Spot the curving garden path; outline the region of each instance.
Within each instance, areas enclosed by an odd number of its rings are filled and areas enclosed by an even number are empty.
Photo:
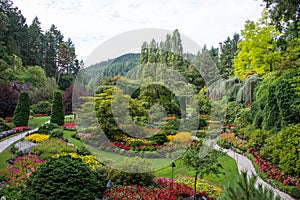
[[[37,132],[38,128],[31,130],[20,134],[16,136],[9,138],[1,142],[0,143],[0,153],[2,152],[8,147],[15,142],[23,138],[28,134],[33,134],[31,133]],[[50,120],[44,123],[45,124],[50,122],[50,121]]]
[[[248,171],[248,175],[256,174],[256,173],[255,169],[252,163],[248,158],[229,149],[224,149],[220,147],[217,145],[216,145],[213,147],[217,150],[219,150],[226,153],[227,155],[231,157],[236,161],[238,168],[239,171],[246,170]],[[287,194],[273,187],[267,183],[258,176],[257,183],[257,184],[261,184],[265,187],[267,187],[273,190],[275,194],[276,194],[281,197],[282,200],[295,200],[294,198]]]

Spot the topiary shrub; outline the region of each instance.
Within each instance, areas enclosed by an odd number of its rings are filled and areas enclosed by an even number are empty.
[[[99,195],[105,190],[105,183],[103,179],[98,179],[96,173],[89,168],[86,164],[84,164],[80,158],[73,158],[70,156],[61,156],[63,157],[49,159],[49,161],[43,164],[34,172],[30,175],[26,183],[26,187],[22,190],[23,199],[29,200],[34,199],[41,199],[54,200],[59,199],[64,200],[75,199],[88,200],[95,199]]]
[[[45,124],[39,127],[38,132],[38,133],[45,134],[50,134],[51,131],[55,129],[60,128],[57,124],[53,123],[49,123],[51,124]]]
[[[13,123],[17,126],[27,126],[28,124],[29,117],[30,111],[30,103],[29,94],[26,92],[22,92],[19,94],[19,98],[18,103],[15,110],[13,119]]]
[[[57,90],[57,91],[54,92],[53,102],[52,105],[52,109],[50,122],[58,124],[60,126],[62,126],[64,123],[64,109],[63,105],[62,92]]]

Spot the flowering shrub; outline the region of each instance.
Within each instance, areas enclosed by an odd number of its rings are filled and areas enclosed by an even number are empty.
[[[18,186],[24,184],[26,180],[26,178],[40,166],[40,164],[44,162],[43,160],[39,159],[37,155],[34,155],[30,154],[29,156],[23,157],[20,156],[15,159],[13,164],[14,165],[4,169],[0,173],[0,181],[4,181],[7,184],[11,184],[15,186]]]
[[[51,157],[54,158],[58,158],[64,156],[68,156],[68,155],[72,157],[73,158],[79,158],[81,159],[83,163],[87,164],[92,170],[96,170],[100,168],[102,166],[101,162],[100,162],[96,159],[94,155],[79,155],[75,153],[70,153],[62,152],[64,153],[54,155],[54,156]]]
[[[75,130],[76,128],[76,124],[73,122],[65,122],[64,125],[60,126],[64,129],[67,130]]]
[[[201,193],[205,192],[208,197],[212,198],[216,198],[222,194],[222,190],[220,186],[217,186],[210,183],[202,179],[198,179],[197,182],[197,186],[196,184],[197,191]],[[180,184],[184,184],[189,186],[193,188],[194,186],[194,178],[192,177],[182,176],[184,177],[178,177],[175,182]]]
[[[40,134],[31,134],[33,135],[26,136],[25,139],[26,140],[32,141],[40,143],[44,141],[49,139],[50,135]]]
[[[266,174],[268,178],[273,179],[274,179],[283,183],[284,185],[295,186],[298,188],[298,184],[297,177],[294,178],[290,176],[286,176],[282,174],[282,173],[278,168],[274,167],[272,163],[268,161],[266,161],[256,152],[252,149],[249,149],[246,151],[254,156],[254,162],[258,165],[259,169],[262,173]]]

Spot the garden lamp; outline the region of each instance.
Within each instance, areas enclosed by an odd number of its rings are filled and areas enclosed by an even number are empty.
[[[174,179],[174,167],[176,167],[175,163],[173,161],[170,165],[170,166],[172,169],[172,183]]]
[[[107,183],[106,187],[109,189],[113,187],[114,186],[113,182],[109,179],[109,181]]]

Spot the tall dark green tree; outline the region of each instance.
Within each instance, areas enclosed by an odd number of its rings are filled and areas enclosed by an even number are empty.
[[[26,92],[22,92],[19,94],[19,98],[18,103],[15,110],[13,119],[13,123],[17,126],[27,126],[28,124],[29,117],[30,111],[30,103],[29,94]]]
[[[240,40],[240,35],[236,33],[235,33],[232,38],[229,37],[223,42],[222,46],[222,50],[220,56],[220,60],[218,64],[218,67],[220,71],[221,76],[226,79],[234,75],[234,72],[233,61],[236,56],[238,52],[238,43]]]
[[[53,102],[52,105],[52,109],[50,122],[53,123],[60,125],[60,126],[64,124],[64,108],[63,103],[62,92],[59,90],[58,90],[54,92]]]
[[[298,24],[300,15],[300,0],[263,0],[266,4],[266,8],[268,9],[270,17],[271,18],[273,22],[281,32],[286,30],[290,28],[292,30],[290,36],[298,38],[299,36],[299,29],[300,29]]]

